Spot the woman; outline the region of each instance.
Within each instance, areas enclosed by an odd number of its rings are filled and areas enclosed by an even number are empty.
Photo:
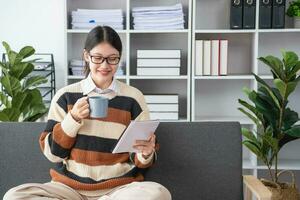
[[[56,168],[50,170],[52,181],[44,184],[30,183],[21,185],[11,189],[5,194],[4,199],[8,200],[21,199],[59,199],[82,200],[98,199],[131,200],[137,199],[142,200],[152,200],[156,199],[169,200],[171,196],[168,190],[163,186],[154,182],[143,182],[142,170],[151,166],[155,158],[155,137],[154,133],[148,140],[136,141],[135,147],[140,153],[132,153],[112,154],[111,152],[118,139],[131,120],[149,120],[149,112],[143,94],[137,89],[119,81],[114,78],[122,52],[122,44],[119,36],[113,29],[107,26],[99,26],[91,30],[87,37],[83,54],[85,62],[85,70],[86,78],[80,82],[64,87],[58,91],[51,102],[46,129],[40,136],[40,145],[44,154],[49,160],[58,164]],[[101,118],[93,118],[89,116],[90,111],[88,101],[88,96],[98,96],[109,98],[109,105],[107,117]]]

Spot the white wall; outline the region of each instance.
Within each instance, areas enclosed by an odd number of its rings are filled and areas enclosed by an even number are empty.
[[[38,53],[53,53],[55,62],[56,72],[56,82],[57,88],[60,88],[66,84],[65,81],[66,71],[64,67],[65,48],[64,39],[65,35],[64,22],[64,0],[0,0],[0,39],[1,43],[0,48],[0,52],[3,53],[4,49],[2,45],[2,41],[8,42],[13,50],[19,51],[24,45],[29,45],[34,47]]]

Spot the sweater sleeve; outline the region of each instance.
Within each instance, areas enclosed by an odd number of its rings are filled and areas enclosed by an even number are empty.
[[[69,157],[71,149],[75,142],[77,133],[80,127],[82,126],[83,122],[80,123],[76,122],[68,111],[67,106],[67,101],[64,94],[60,89],[56,94],[52,100],[51,103],[48,115],[48,119],[47,124],[45,130],[41,133],[39,141],[41,149],[44,155],[52,162],[61,162],[65,159]]]
[[[134,153],[130,154],[130,158],[138,168],[147,168],[153,165],[155,160],[157,160],[157,152],[156,152],[158,145],[158,144],[156,140],[156,145],[155,152],[153,152],[146,160],[142,155],[142,153]],[[149,120],[150,118],[149,110],[147,105],[145,99],[144,95],[139,91],[137,97],[137,104],[135,109],[134,107],[136,117],[134,120],[141,120],[139,121],[145,120]]]

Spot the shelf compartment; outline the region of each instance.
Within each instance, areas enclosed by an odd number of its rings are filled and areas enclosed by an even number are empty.
[[[198,29],[229,29],[230,27],[229,22],[230,24],[230,0],[215,1],[209,0],[194,0],[195,12],[194,16],[195,18],[195,28]],[[211,9],[206,9],[209,8]]]
[[[84,0],[86,1],[78,0],[67,0],[67,27],[72,30],[71,27],[71,20],[72,22],[71,16],[71,12],[76,10],[79,9],[122,9],[124,18],[123,25],[124,23],[124,31],[126,28],[126,20],[127,1],[123,0],[114,0],[114,3],[109,2],[111,1],[101,0]],[[76,30],[78,29],[73,29]]]
[[[238,121],[242,124],[253,124],[253,122],[249,119],[242,113],[238,109],[239,106],[238,99],[248,100],[246,96],[241,89],[246,86],[246,87],[251,88],[252,80],[197,80],[195,83],[195,103],[194,107],[195,111],[195,120],[198,121],[208,120],[211,121]]]
[[[252,69],[254,65],[253,59],[254,45],[254,34],[250,33],[241,34],[233,33],[198,33],[194,36],[196,40],[215,40],[224,39],[228,40],[228,65],[227,63],[228,68],[227,71],[228,75],[249,75],[253,71]],[[195,70],[195,66],[193,66],[194,68]]]
[[[189,22],[189,18],[188,18],[190,10],[192,5],[191,0],[175,0],[177,1],[171,0],[166,0],[162,1],[158,0],[145,1],[135,0],[130,0],[130,29],[133,30],[133,18],[131,14],[132,12],[132,8],[137,7],[144,7],[163,6],[171,6],[178,3],[182,3],[184,16],[184,22],[185,20],[184,27],[186,29],[188,29]],[[138,29],[137,31],[139,31]]]
[[[271,33],[260,33],[259,35],[258,52],[258,57],[270,55],[272,55],[280,58],[281,60],[282,56],[280,50],[280,49],[284,49],[287,51],[294,51],[299,54],[300,50],[300,46],[298,42],[296,41],[300,41],[300,34],[295,32],[273,32]],[[258,64],[258,73],[261,75],[270,75],[271,73],[268,66],[267,66],[263,63],[261,61],[257,60]]]
[[[180,74],[181,75],[187,75],[188,55],[189,51],[188,44],[188,34],[182,34],[172,33],[168,34],[154,33],[148,34],[150,33],[138,34],[135,33],[130,35],[130,75],[134,75],[133,76],[137,75],[137,50],[172,50],[177,49],[181,50]]]
[[[134,79],[135,80],[130,80],[130,85],[139,89],[144,95],[149,94],[178,94],[179,96],[179,119],[183,121],[187,120],[188,119],[187,112],[187,108],[189,100],[187,96],[187,80],[169,80],[165,79],[161,80],[153,79],[142,80]]]

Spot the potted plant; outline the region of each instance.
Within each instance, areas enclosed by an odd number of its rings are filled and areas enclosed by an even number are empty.
[[[0,78],[0,83],[1,87],[0,94],[0,121],[19,121],[17,122],[26,121],[35,121],[44,115],[48,110],[45,105],[43,101],[42,96],[40,92],[37,88],[38,85],[47,82],[46,78],[42,76],[32,76],[31,73],[34,69],[33,63],[38,59],[32,60],[28,60],[30,56],[34,54],[35,51],[33,47],[27,46],[21,49],[18,53],[12,50],[6,42],[2,42],[3,45],[6,51],[6,54],[8,58],[8,61],[0,62],[0,67],[2,72],[2,76]]]
[[[289,17],[293,17],[294,19],[294,27],[296,28],[300,28],[300,0],[298,0],[290,2],[286,13]]]
[[[246,128],[242,128],[242,133],[245,138],[243,144],[252,152],[267,166],[269,174],[271,180],[262,180],[263,183],[271,190],[273,198],[271,199],[280,199],[285,200],[300,199],[298,191],[295,184],[280,183],[278,179],[281,174],[286,171],[278,171],[278,154],[282,147],[291,141],[298,139],[300,136],[300,125],[295,125],[299,120],[298,113],[293,110],[288,105],[290,95],[294,92],[300,80],[300,76],[296,73],[300,70],[300,62],[296,53],[282,51],[283,60],[271,55],[257,58],[269,67],[273,76],[273,86],[270,85],[261,78],[255,74],[253,74],[259,85],[257,91],[246,88],[243,89],[251,102],[251,104],[241,99],[238,100],[241,105],[238,109],[253,121],[256,125],[256,130],[250,130]],[[274,172],[271,170],[274,165]]]

